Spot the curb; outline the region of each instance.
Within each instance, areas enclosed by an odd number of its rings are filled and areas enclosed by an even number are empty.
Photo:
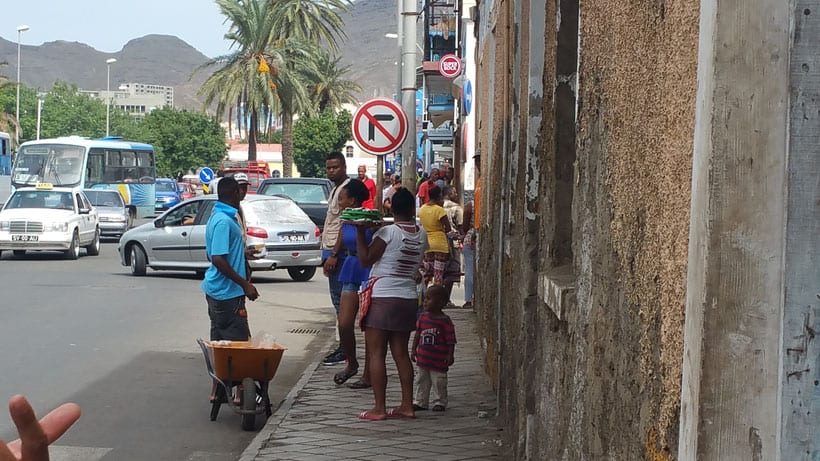
[[[313,362],[307,367],[298,381],[288,393],[277,409],[267,420],[264,426],[252,440],[237,461],[252,461],[256,459],[265,442],[269,440],[271,436],[286,417],[303,389],[317,371],[323,358],[321,352],[318,359]],[[321,349],[323,352],[336,343],[335,336],[331,335],[325,348]]]

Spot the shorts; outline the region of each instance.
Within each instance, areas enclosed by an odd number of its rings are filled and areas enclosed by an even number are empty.
[[[357,292],[357,294],[361,287],[361,283],[347,282],[342,282],[342,292]]]
[[[245,295],[224,300],[218,300],[206,295],[206,299],[211,326],[210,329],[210,337],[211,341],[220,340],[245,341],[249,339],[250,333],[245,306]]]
[[[404,332],[415,331],[416,325],[418,306],[418,298],[409,299],[393,297],[373,297],[363,324],[364,328],[373,328],[387,331]]]

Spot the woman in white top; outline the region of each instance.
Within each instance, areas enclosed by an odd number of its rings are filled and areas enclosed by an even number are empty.
[[[392,202],[395,223],[376,230],[368,247],[365,238],[365,227],[359,227],[357,234],[357,254],[363,267],[371,267],[370,275],[373,286],[371,303],[362,321],[367,347],[369,373],[375,400],[373,409],[360,413],[359,419],[382,420],[386,418],[414,418],[413,400],[413,369],[408,350],[408,343],[411,333],[415,330],[418,301],[416,286],[421,276],[419,269],[427,244],[427,233],[415,223],[415,207],[413,194],[403,187],[395,193]],[[385,361],[388,345],[397,367],[402,391],[401,405],[389,411],[386,410],[386,394],[387,378]]]

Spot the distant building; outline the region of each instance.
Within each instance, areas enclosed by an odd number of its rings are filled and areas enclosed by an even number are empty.
[[[136,117],[141,117],[155,109],[167,106],[174,107],[174,87],[140,83],[126,83],[120,85],[118,89],[110,92],[110,93],[105,90],[81,90],[81,93],[85,93],[92,97],[104,100],[110,95],[112,107],[116,107]]]

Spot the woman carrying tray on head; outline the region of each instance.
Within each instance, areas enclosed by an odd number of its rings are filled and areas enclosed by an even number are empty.
[[[372,289],[370,305],[362,307],[369,374],[373,390],[375,403],[373,408],[358,415],[361,420],[382,420],[386,418],[414,418],[413,401],[413,366],[410,360],[408,344],[411,333],[415,330],[418,304],[416,286],[421,276],[419,269],[427,243],[427,233],[415,223],[415,200],[413,194],[403,187],[395,193],[392,201],[395,224],[382,227],[374,233],[371,244],[367,244],[366,223],[357,227],[357,253],[362,265],[371,268],[368,288]],[[401,405],[391,411],[386,411],[386,392],[387,378],[385,361],[388,345],[394,358],[400,379],[402,394]]]
[[[364,200],[369,197],[369,191],[359,179],[352,179],[342,187],[339,193],[339,205],[343,210],[340,216],[342,223],[332,254],[337,255],[342,253],[346,255],[338,277],[342,287],[338,325],[341,346],[347,358],[347,364],[345,369],[335,374],[333,379],[336,384],[341,385],[358,373],[359,364],[356,355],[355,322],[356,316],[359,310],[359,301],[358,292],[363,281],[367,281],[369,274],[369,269],[363,268],[356,253],[356,226],[345,221],[345,214],[349,209],[361,207]],[[355,388],[364,388],[369,387],[368,367],[366,360],[362,379],[356,384]],[[368,230],[365,240],[369,243],[372,236],[372,231]]]

